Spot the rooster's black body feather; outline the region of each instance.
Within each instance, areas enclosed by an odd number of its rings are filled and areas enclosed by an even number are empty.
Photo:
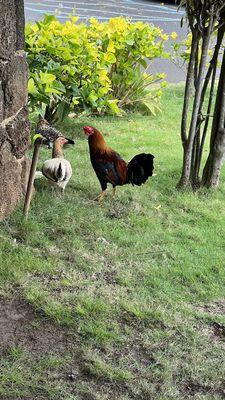
[[[137,185],[139,186],[146,182],[149,177],[152,176],[154,168],[154,162],[153,164],[154,156],[151,154],[142,153],[137,155],[128,163],[127,170],[127,183],[131,183],[133,185]]]

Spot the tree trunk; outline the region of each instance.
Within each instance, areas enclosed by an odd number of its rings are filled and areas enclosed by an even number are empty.
[[[225,155],[225,49],[224,53],[214,112],[210,144],[210,152],[203,173],[202,183],[199,176],[202,159],[202,155],[209,124],[209,120],[212,108],[219,54],[225,33],[225,3],[223,0],[213,1],[199,1],[187,0],[183,2],[185,8],[192,34],[191,52],[188,67],[185,91],[181,130],[181,137],[183,148],[183,165],[182,174],[178,186],[183,187],[189,186],[195,189],[199,187],[201,183],[207,187],[216,186],[218,183],[220,171]],[[208,68],[206,68],[210,41],[215,31],[217,34],[215,49]],[[194,100],[190,114],[190,124],[188,119],[191,90],[193,86],[194,81]],[[210,95],[207,104],[207,109],[206,114],[204,111],[206,94],[210,84]]]
[[[224,49],[223,59],[220,73],[220,77],[217,92],[217,96],[216,100],[214,117],[212,126],[210,146],[210,150],[208,158],[203,172],[202,185],[209,187],[215,187],[218,185],[220,172],[223,162],[225,154],[225,51]]]
[[[190,172],[189,167],[191,163],[191,156],[190,151],[188,151],[187,125],[187,120],[189,105],[191,94],[193,84],[195,69],[195,65],[196,55],[199,43],[199,38],[197,32],[193,32],[191,50],[190,58],[188,66],[186,82],[185,89],[184,101],[182,114],[181,129],[181,136],[184,153],[183,154],[183,164],[182,175],[177,187],[187,187],[189,184],[189,180]]]
[[[192,114],[188,137],[186,135],[186,126],[191,84],[194,76],[197,70],[195,67],[196,61],[196,55],[199,51],[199,43],[200,37],[199,32],[193,32],[192,49],[189,64],[188,73],[187,77],[183,112],[181,134],[184,151],[182,175],[178,186],[183,187],[193,186],[192,175],[193,168],[191,168],[194,164],[193,157],[195,154],[194,144],[198,142],[195,140],[198,130],[198,126],[200,111],[202,104],[202,94],[204,86],[204,79],[208,52],[213,25],[213,17],[211,17],[208,25],[206,34],[203,36],[200,63],[198,70],[198,76],[195,76],[195,91],[194,102],[192,110]]]
[[[218,30],[217,40],[212,58],[207,72],[202,94],[201,105],[200,109],[202,109],[206,92],[211,78],[209,98],[206,117],[205,115],[204,126],[202,136],[201,135],[200,128],[197,135],[200,142],[197,143],[194,168],[193,175],[194,182],[198,183],[199,187],[201,181],[199,176],[201,163],[202,159],[203,150],[208,129],[209,122],[212,106],[215,87],[216,76],[218,60],[219,53],[222,42],[224,35],[224,26]]]
[[[27,71],[26,56],[24,50],[24,7],[23,0],[5,0],[0,2],[0,39],[1,43],[0,48],[0,220],[14,209],[20,200],[26,189],[30,166],[29,160],[25,154],[29,146],[29,142],[30,126],[28,117],[27,102]]]

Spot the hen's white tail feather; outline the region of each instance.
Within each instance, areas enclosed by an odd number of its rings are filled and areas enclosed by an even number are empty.
[[[59,186],[63,188],[64,188],[70,179],[72,174],[72,170],[71,165],[68,160],[66,160],[63,158],[52,158],[54,159],[46,160],[44,163],[42,168],[42,172],[45,177],[51,181],[55,183],[55,185]]]

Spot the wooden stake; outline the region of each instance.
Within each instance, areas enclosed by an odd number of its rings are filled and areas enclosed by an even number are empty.
[[[24,218],[27,219],[31,201],[33,185],[34,183],[35,174],[38,160],[40,151],[40,148],[43,141],[43,139],[42,137],[38,137],[35,141],[34,145],[34,149],[30,171],[25,199],[24,203],[23,214]]]

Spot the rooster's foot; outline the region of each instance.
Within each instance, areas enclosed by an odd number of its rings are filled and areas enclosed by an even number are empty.
[[[91,200],[94,201],[101,202],[105,196],[106,194],[106,190],[105,190],[101,192],[98,196]]]

